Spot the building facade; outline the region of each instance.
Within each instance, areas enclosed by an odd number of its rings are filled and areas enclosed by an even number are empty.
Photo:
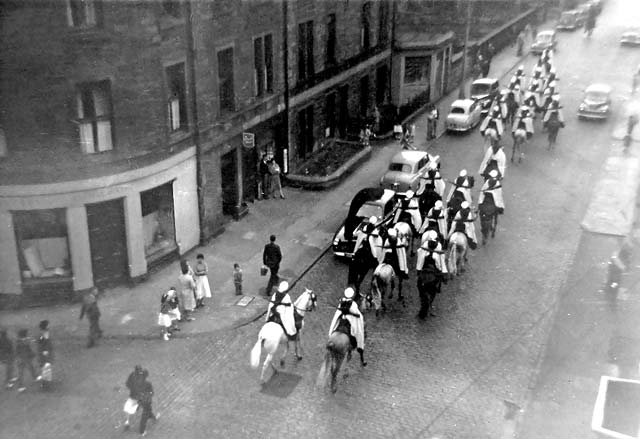
[[[6,2],[0,17],[2,72],[0,83],[3,99],[0,111],[0,295],[35,297],[112,285],[143,277],[155,263],[184,253],[222,230],[226,218],[241,216],[257,194],[257,165],[263,153],[274,155],[285,171],[295,170],[330,137],[345,136],[353,120],[371,113],[375,106],[389,101],[392,1],[328,1],[218,0],[206,1],[44,0],[31,2]]]

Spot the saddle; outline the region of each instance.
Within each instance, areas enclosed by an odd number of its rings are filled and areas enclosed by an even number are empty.
[[[287,336],[289,340],[295,340],[297,336],[297,332],[293,335],[288,334],[279,314],[278,312],[272,311],[271,315],[267,321],[270,322],[276,323],[276,324],[280,325],[283,330],[283,331]],[[300,326],[298,326],[298,321],[296,320],[295,326],[297,331],[298,330],[302,328],[301,327],[302,318],[300,318]],[[294,319],[296,319],[296,314],[298,313],[294,313]]]
[[[334,332],[339,332],[348,336],[353,350],[357,347],[357,341],[355,337],[351,335],[351,325],[349,321],[342,315]]]

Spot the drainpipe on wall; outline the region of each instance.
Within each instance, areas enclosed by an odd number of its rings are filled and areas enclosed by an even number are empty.
[[[196,150],[196,173],[200,236],[199,240],[201,245],[205,242],[207,234],[205,223],[204,188],[204,172],[203,168],[202,147],[199,136],[199,127],[196,97],[195,62],[195,47],[193,33],[193,20],[191,6],[191,0],[186,0],[183,2],[184,8],[186,40],[187,49],[186,52],[186,59],[188,68],[187,77],[188,103],[191,115],[192,131],[192,137]]]
[[[289,162],[290,152],[289,147],[290,143],[289,138],[290,133],[289,122],[289,113],[290,109],[289,104],[289,62],[288,33],[288,0],[283,0],[282,4],[283,22],[283,70],[284,92],[284,124],[286,132],[284,137],[283,158],[283,173],[286,174],[289,172]]]

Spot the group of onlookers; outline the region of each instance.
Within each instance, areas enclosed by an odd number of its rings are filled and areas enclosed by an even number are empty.
[[[280,167],[273,156],[263,153],[259,166],[260,181],[258,183],[258,199],[276,198],[278,196],[283,200],[285,197],[282,190],[281,177],[282,172]]]
[[[41,383],[43,389],[49,389],[52,379],[53,345],[50,337],[48,320],[44,320],[39,323],[40,335],[35,342],[36,348],[35,353],[32,347],[33,340],[29,337],[28,329],[22,328],[17,331],[17,339],[14,343],[9,336],[6,329],[0,330],[0,363],[4,363],[6,368],[5,385],[8,390],[16,386],[19,393],[27,389],[24,384],[25,368],[34,380]],[[37,357],[38,373],[33,362]]]

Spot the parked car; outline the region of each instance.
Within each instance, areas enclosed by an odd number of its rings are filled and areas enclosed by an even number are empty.
[[[487,114],[492,101],[500,94],[500,87],[498,79],[494,78],[482,78],[472,81],[470,95],[471,99],[476,101],[481,108],[481,115],[483,116]]]
[[[538,33],[535,40],[531,45],[530,51],[535,54],[540,54],[546,49],[554,49],[557,43],[556,32],[553,30],[545,30]]]
[[[623,33],[620,39],[620,45],[627,45],[636,46],[640,45],[640,28],[637,29],[629,30]]]
[[[578,18],[579,26],[584,26],[586,22],[589,12],[589,10],[590,6],[586,4],[581,4],[583,5],[580,5],[575,9],[578,13]]]
[[[578,109],[578,117],[588,119],[606,119],[610,113],[611,99],[611,93],[612,89],[608,84],[596,83],[588,86],[585,90],[583,99]]]
[[[556,24],[556,29],[561,30],[574,30],[578,28],[579,16],[579,12],[575,10],[571,10],[567,11],[563,11],[561,15],[557,25]]]
[[[375,216],[377,219],[376,225],[386,224],[390,224],[393,220],[399,206],[399,202],[394,191],[382,188],[366,188],[359,191],[354,197],[351,203],[347,217],[344,223],[335,234],[333,240],[332,249],[335,256],[340,257],[352,258],[355,248],[357,232],[369,222],[370,217]]]
[[[446,129],[449,131],[468,131],[472,129],[480,122],[482,109],[480,104],[471,99],[460,99],[453,102],[449,113],[446,119]]]
[[[424,151],[412,150],[404,150],[395,154],[392,158],[387,171],[380,180],[380,187],[393,190],[396,192],[403,193],[410,189],[415,192],[419,189],[421,178],[426,176],[430,162],[439,163],[439,156],[435,157]]]

